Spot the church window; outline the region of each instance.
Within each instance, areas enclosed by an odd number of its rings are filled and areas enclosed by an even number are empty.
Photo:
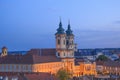
[[[12,65],[9,66],[10,71],[12,71]]]
[[[8,71],[8,65],[6,65],[6,71]]]
[[[14,65],[14,70],[16,70],[16,65]]]
[[[21,66],[19,64],[18,68],[19,72],[21,70]]]
[[[72,39],[72,43],[73,45],[73,41]]]
[[[58,53],[58,56],[60,56],[60,53]]]
[[[68,45],[69,43],[68,39],[66,44]]]
[[[72,53],[72,56],[74,56],[74,53]]]
[[[65,46],[65,39],[63,43]]]
[[[60,44],[60,40],[58,38],[58,44]]]
[[[65,57],[65,52],[64,55]]]
[[[2,67],[2,71],[4,71],[4,65],[0,66]]]

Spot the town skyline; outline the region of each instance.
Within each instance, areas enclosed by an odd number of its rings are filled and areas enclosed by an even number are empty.
[[[10,51],[15,50],[28,50],[32,48],[55,48],[55,34],[60,22],[59,18],[61,15],[61,19],[63,27],[66,31],[68,25],[68,21],[70,18],[71,30],[72,28],[74,35],[75,33],[75,41],[78,45],[78,48],[119,48],[120,46],[120,42],[119,44],[120,38],[120,17],[120,13],[119,8],[120,8],[119,4],[119,0],[114,1],[110,0],[103,1],[105,0],[98,1],[94,1],[94,0],[90,1],[86,0],[87,1],[83,1],[75,0],[77,1],[68,0],[64,1],[64,0],[59,1],[51,0],[53,1],[48,0],[42,1],[36,0],[38,1],[26,0],[27,1],[22,0],[14,1],[16,0],[11,1],[7,0],[6,1],[2,0],[0,2],[0,30],[0,47],[6,46]]]

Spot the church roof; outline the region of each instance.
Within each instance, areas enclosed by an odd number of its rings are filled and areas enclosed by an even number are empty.
[[[73,32],[71,29],[70,23],[69,21],[68,28],[66,31],[66,34],[69,35],[73,35],[72,31]]]
[[[0,57],[0,64],[32,64],[33,62],[33,57],[29,55],[25,56],[27,55],[8,55],[6,56]]]
[[[57,30],[57,33],[55,34],[64,34],[65,33],[63,27],[62,26],[62,22],[60,20],[59,27]]]
[[[23,55],[16,55],[18,54],[14,55],[9,55],[2,57],[0,57],[0,64],[33,64],[40,63],[55,62],[60,62],[61,61],[59,57],[58,59],[55,54],[56,52],[56,50],[54,49],[31,49],[27,54]]]
[[[2,49],[7,49],[7,47],[3,46]]]

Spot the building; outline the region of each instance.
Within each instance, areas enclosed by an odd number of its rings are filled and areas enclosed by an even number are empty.
[[[106,61],[105,63],[104,61],[103,68],[103,73],[108,74],[120,75],[120,62],[114,61]]]
[[[80,58],[82,59],[79,58],[77,59],[75,59],[75,71],[76,75],[75,76],[88,75],[96,75],[96,63],[91,61],[87,59],[84,59]]]
[[[41,72],[45,73],[56,74],[59,69],[64,68],[68,71],[72,73],[74,75],[72,76],[89,75],[96,75],[96,66],[95,62],[91,62],[85,61],[83,60],[82,62],[75,58],[74,55],[74,54],[76,50],[76,44],[74,42],[74,35],[71,29],[70,23],[69,21],[68,27],[66,31],[66,33],[64,30],[62,26],[62,22],[60,20],[59,27],[56,32],[55,34],[56,44],[56,48],[54,49],[32,49],[25,54],[23,55],[19,54],[13,55],[7,55],[7,48],[2,48],[2,53],[0,59],[0,73],[6,74],[9,73],[24,73],[28,74],[35,73],[41,73]]]
[[[119,61],[115,61],[109,60],[107,61],[97,61],[96,64],[96,70],[98,74],[103,74],[116,75],[120,75],[120,62]]]

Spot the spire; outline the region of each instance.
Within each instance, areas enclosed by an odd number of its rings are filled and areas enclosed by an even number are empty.
[[[62,27],[61,16],[60,19],[59,28],[63,28]]]
[[[69,35],[73,35],[72,32],[70,24],[70,20],[68,20],[68,29],[66,30],[66,34]]]
[[[64,30],[62,26],[61,18],[60,17],[59,28],[57,29],[57,33],[55,34],[64,34]]]
[[[68,30],[71,30],[70,24],[70,20],[68,20]]]

